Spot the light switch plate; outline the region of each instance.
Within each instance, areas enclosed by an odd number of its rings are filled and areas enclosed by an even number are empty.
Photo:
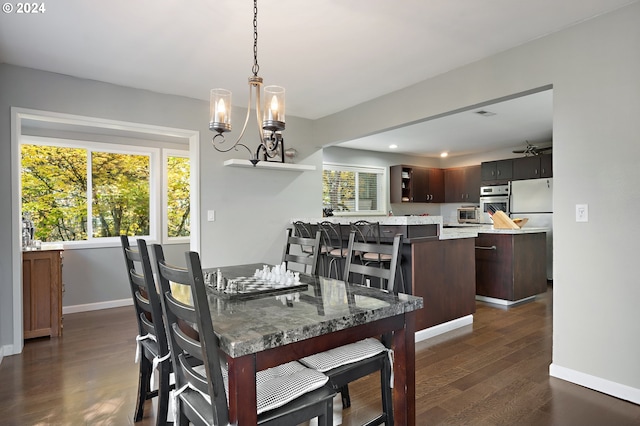
[[[213,210],[208,210],[207,213],[207,219],[210,223],[211,222],[215,221],[215,211]]]
[[[576,204],[576,222],[588,222],[588,205],[586,204]]]

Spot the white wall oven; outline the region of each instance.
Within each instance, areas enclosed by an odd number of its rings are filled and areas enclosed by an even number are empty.
[[[489,186],[481,187],[480,194],[480,210],[481,214],[480,218],[480,222],[486,224],[493,224],[489,212],[500,210],[508,215],[510,214],[509,201],[509,185],[496,185],[494,186]]]

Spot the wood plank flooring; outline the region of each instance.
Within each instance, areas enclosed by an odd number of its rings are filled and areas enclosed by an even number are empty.
[[[416,389],[417,421],[418,425],[640,425],[640,406],[549,377],[548,368],[551,361],[552,319],[552,291],[550,287],[546,294],[529,303],[507,309],[478,302],[473,325],[416,344]],[[44,338],[28,341],[22,354],[4,358],[0,368],[0,425],[131,425],[137,384],[137,366],[134,362],[136,332],[133,307],[125,307],[98,311],[66,315],[64,319],[64,334],[62,338]],[[335,424],[352,425],[360,424],[380,411],[379,378],[373,375],[350,385],[352,407],[343,411],[337,398],[336,403]],[[155,424],[153,404],[148,401],[141,426]]]

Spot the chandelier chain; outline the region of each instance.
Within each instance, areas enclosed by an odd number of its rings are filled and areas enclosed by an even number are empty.
[[[253,74],[257,77],[259,71],[259,67],[257,57],[257,44],[258,40],[257,23],[257,17],[258,11],[257,4],[257,0],[254,0],[254,17],[253,21],[254,31],[254,44],[253,48],[254,52],[254,63],[252,69]]]

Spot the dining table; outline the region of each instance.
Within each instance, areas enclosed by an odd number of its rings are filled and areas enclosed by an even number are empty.
[[[251,286],[245,283],[256,281],[253,277],[274,266],[262,264],[248,264],[207,268],[203,268],[214,331],[219,340],[221,350],[226,356],[228,367],[228,396],[230,423],[240,425],[255,425],[257,421],[255,372],[366,338],[392,334],[391,345],[393,352],[393,404],[395,424],[415,425],[415,311],[424,307],[422,298],[405,294],[395,294],[379,289],[335,279],[300,273],[296,281],[278,288]],[[218,282],[224,282],[227,287],[223,290]]]

